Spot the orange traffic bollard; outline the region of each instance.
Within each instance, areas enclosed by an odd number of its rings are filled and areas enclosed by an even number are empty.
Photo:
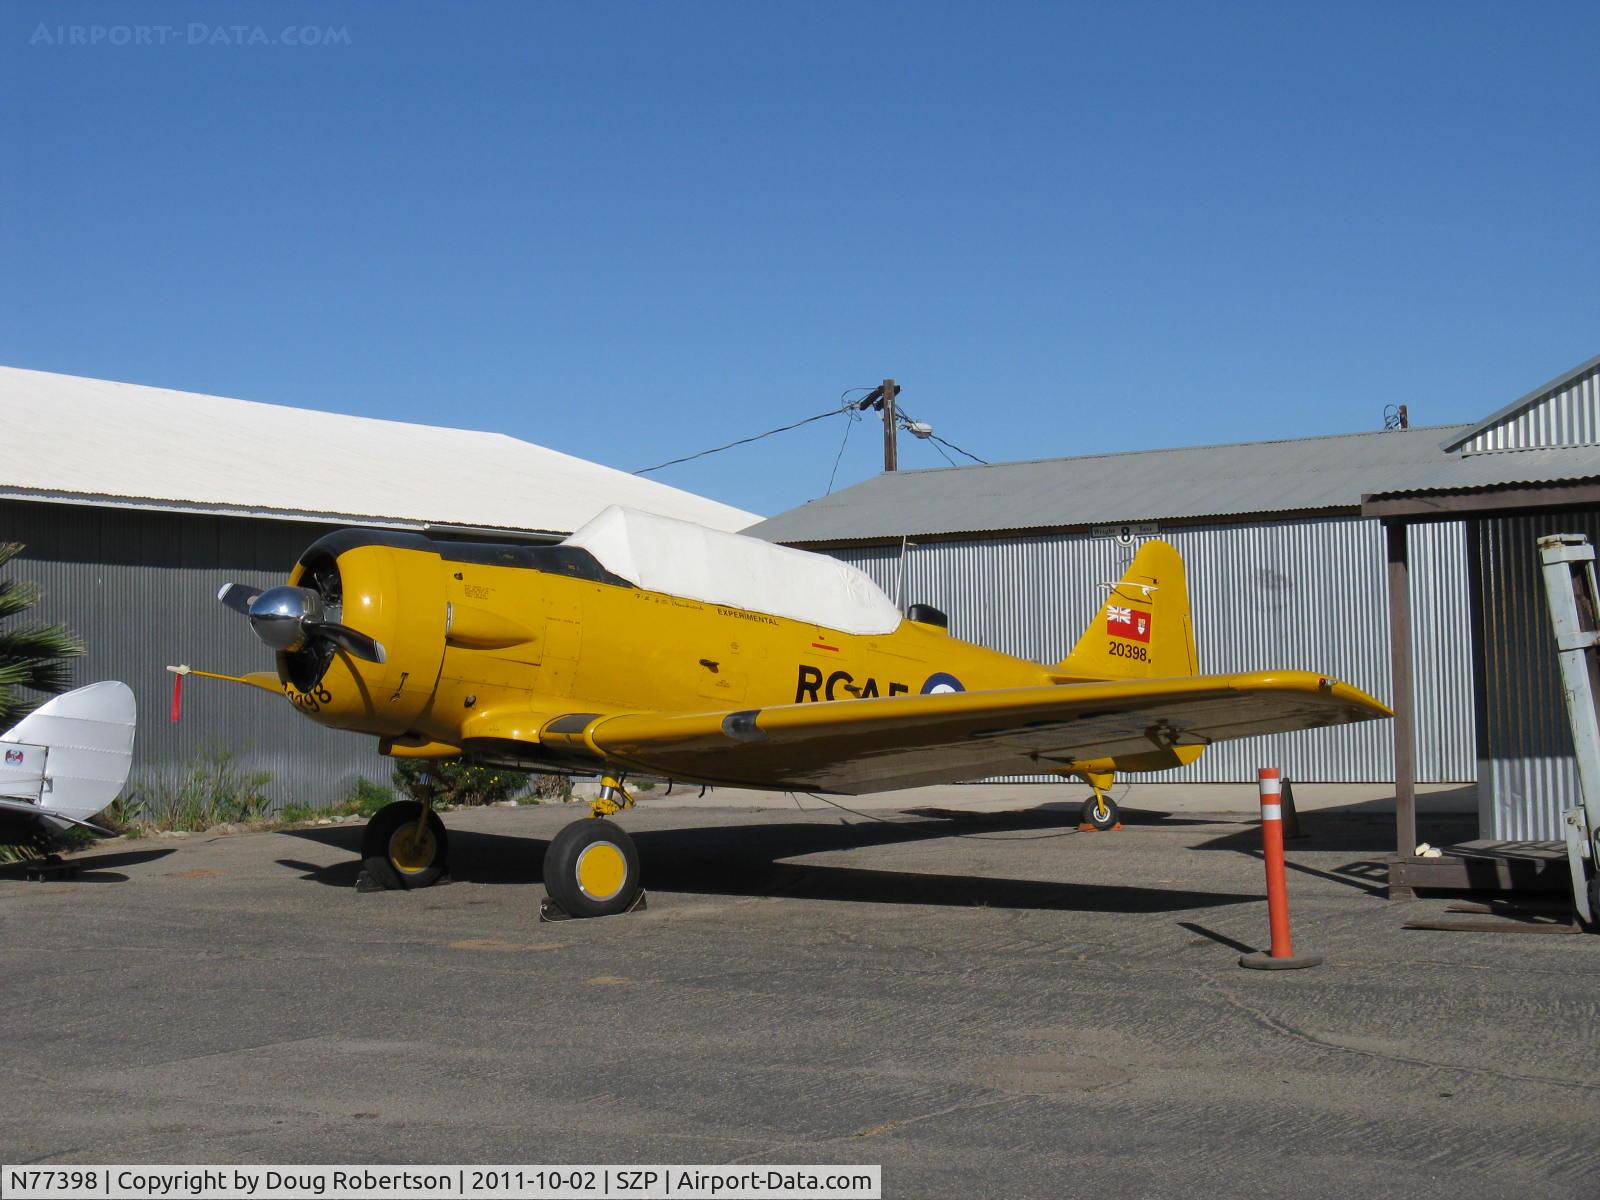
[[[1278,768],[1260,768],[1259,773],[1259,788],[1262,818],[1262,830],[1270,929],[1270,950],[1241,956],[1239,965],[1247,968],[1273,970],[1301,969],[1322,964],[1321,955],[1295,955],[1292,948],[1283,847],[1284,839],[1281,803],[1281,777]]]

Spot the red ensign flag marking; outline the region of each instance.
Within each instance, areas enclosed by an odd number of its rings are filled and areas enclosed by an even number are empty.
[[[1107,635],[1145,643],[1149,643],[1151,634],[1151,616],[1149,612],[1133,608],[1107,605]]]

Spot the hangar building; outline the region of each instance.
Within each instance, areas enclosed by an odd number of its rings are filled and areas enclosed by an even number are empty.
[[[414,530],[435,536],[557,541],[614,503],[730,530],[746,527],[756,516],[670,487],[503,435],[372,419],[0,366],[0,412],[4,413],[7,453],[0,469],[0,540],[26,543],[10,574],[38,582],[44,596],[26,618],[64,623],[86,640],[89,653],[74,664],[75,684],[118,677],[134,688],[140,710],[135,778],[174,780],[205,753],[233,753],[242,768],[272,773],[267,790],[275,802],[327,803],[342,797],[359,775],[386,782],[391,768],[371,739],[322,729],[257,690],[193,679],[186,684],[181,722],[170,721],[171,676],[164,666],[181,663],[230,672],[267,669],[271,659],[243,622],[214,598],[222,583],[279,584],[302,550],[333,527],[361,526]]]
[[[1396,704],[1404,719],[1222,744],[1162,780],[1244,783],[1260,765],[1277,763],[1296,781],[1395,781],[1403,806],[1412,781],[1478,782],[1480,826],[1488,837],[1560,838],[1558,807],[1576,784],[1533,541],[1542,532],[1576,530],[1600,541],[1600,364],[1599,357],[1559,376],[1475,424],[887,473],[765,521],[750,533],[831,554],[865,569],[897,600],[929,603],[949,613],[953,634],[1031,659],[1052,662],[1066,654],[1143,536],[1166,537],[1185,555],[1202,671],[1230,672],[1271,666],[1325,671]],[[1409,644],[1410,702],[1396,695],[1392,648]],[[1408,602],[1391,611],[1389,580],[1400,580]]]

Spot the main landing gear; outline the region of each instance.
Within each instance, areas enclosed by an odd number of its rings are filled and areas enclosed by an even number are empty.
[[[439,881],[448,871],[448,837],[443,823],[430,806],[414,801],[402,801],[388,804],[370,819],[363,835],[362,870],[356,887],[363,891],[423,888]]]
[[[645,907],[638,852],[630,836],[608,817],[635,804],[618,777],[604,776],[600,796],[591,804],[591,818],[575,822],[556,834],[545,854],[543,873],[547,898],[541,906],[541,920],[614,915]],[[448,870],[448,836],[442,821],[430,806],[416,801],[401,801],[387,805],[369,820],[363,836],[362,870],[357,882],[358,891],[426,888],[444,878]]]
[[[591,817],[566,826],[552,840],[545,854],[543,873],[548,898],[541,906],[541,919],[548,921],[618,914],[645,907],[645,896],[639,884],[640,867],[637,850],[628,834],[608,817],[635,804],[618,777],[603,776],[601,794],[591,805]]]
[[[1115,778],[1112,772],[1084,772],[1079,775],[1093,788],[1094,795],[1084,802],[1080,812],[1080,830],[1102,832],[1121,828],[1119,807],[1106,793]]]

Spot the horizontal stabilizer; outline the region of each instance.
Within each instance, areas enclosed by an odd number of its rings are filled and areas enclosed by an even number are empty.
[[[79,824],[111,803],[125,786],[131,766],[137,707],[132,691],[119,681],[107,681],[89,685],[55,697],[31,712],[0,739],[0,745],[12,744],[16,754],[43,747],[46,753],[40,802],[27,807],[43,815]]]

